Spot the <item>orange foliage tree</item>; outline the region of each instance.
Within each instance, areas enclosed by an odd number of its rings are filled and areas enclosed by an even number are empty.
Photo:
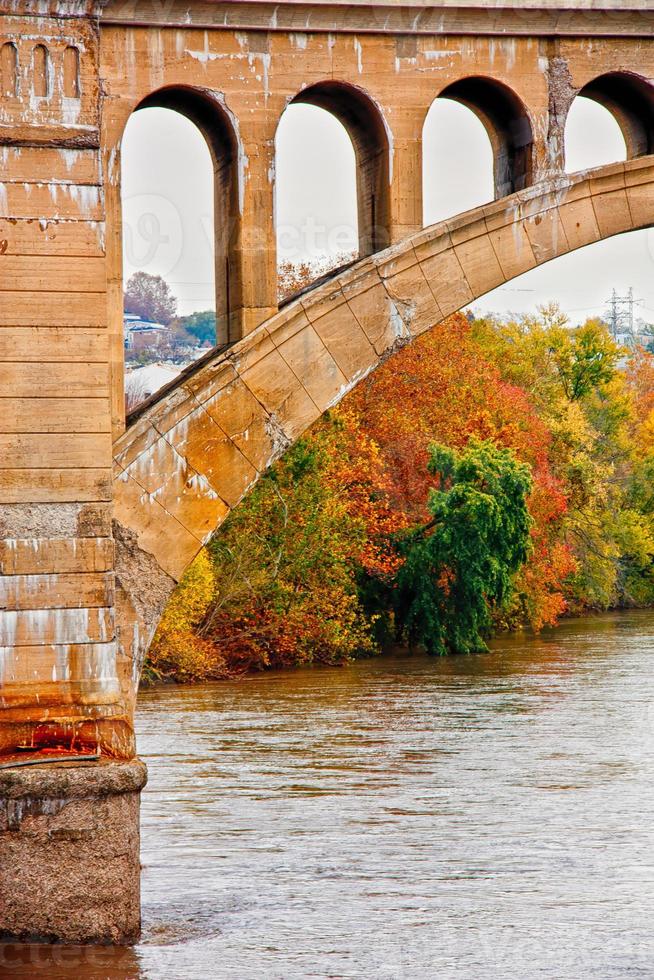
[[[503,380],[497,367],[485,356],[472,338],[469,321],[458,313],[390,359],[348,397],[346,405],[379,448],[393,485],[392,504],[412,523],[424,522],[429,489],[435,484],[427,469],[430,442],[438,442],[458,450],[465,447],[472,436],[512,449],[519,460],[530,466],[535,484],[528,503],[533,522],[531,557],[516,579],[515,604],[510,622],[527,621],[536,628],[554,621],[566,609],[562,583],[575,567],[570,550],[557,539],[558,529],[567,505],[560,482],[552,471],[548,455],[551,442],[550,430],[538,415],[526,391]]]
[[[372,624],[360,605],[356,581],[360,573],[390,579],[400,562],[391,544],[393,534],[404,525],[404,517],[391,509],[388,495],[389,485],[379,451],[350,412],[337,412],[303,439],[261,480],[248,499],[231,516],[208,548],[215,571],[214,595],[196,632],[216,650],[215,662],[236,672],[315,661],[337,662],[373,647]]]

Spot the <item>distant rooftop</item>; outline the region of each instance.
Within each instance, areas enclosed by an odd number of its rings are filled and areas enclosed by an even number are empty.
[[[135,314],[124,314],[124,324],[130,331],[147,330],[163,330],[167,329],[165,325],[157,322],[143,319]]]

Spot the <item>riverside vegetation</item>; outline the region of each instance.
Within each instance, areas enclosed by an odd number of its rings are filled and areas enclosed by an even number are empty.
[[[164,613],[149,654],[146,678],[186,681],[219,678],[246,671],[314,662],[335,663],[376,652],[391,641],[420,646],[436,654],[477,651],[495,630],[554,625],[563,614],[654,603],[654,356],[643,350],[621,351],[599,320],[572,329],[555,305],[513,322],[454,315],[387,361],[310,430],[259,482],[190,566]]]

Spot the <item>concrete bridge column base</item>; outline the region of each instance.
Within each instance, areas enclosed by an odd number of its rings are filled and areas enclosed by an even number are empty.
[[[88,944],[131,944],[140,936],[140,891],[139,824],[140,793],[146,781],[146,766],[139,760],[93,764],[53,763],[0,770],[0,939],[7,941]]]

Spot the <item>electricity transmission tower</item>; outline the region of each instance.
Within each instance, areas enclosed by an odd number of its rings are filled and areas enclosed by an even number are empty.
[[[611,334],[618,343],[631,346],[635,346],[635,332],[634,307],[642,302],[633,298],[633,288],[630,287],[626,296],[618,296],[614,287],[611,297],[607,302],[607,310],[606,317]]]

